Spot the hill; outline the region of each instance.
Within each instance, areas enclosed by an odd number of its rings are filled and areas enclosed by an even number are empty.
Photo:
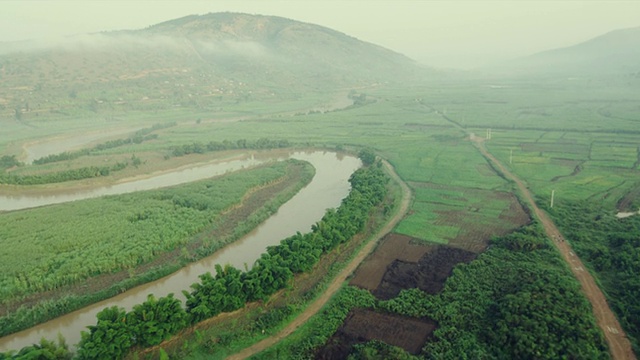
[[[176,107],[218,108],[222,102],[259,101],[266,99],[293,97],[307,91],[323,91],[364,86],[387,81],[402,81],[423,70],[405,56],[327,28],[278,17],[228,13],[214,13],[200,16],[189,16],[151,26],[145,29],[81,35],[63,39],[0,44],[0,111],[4,117],[19,117],[32,111],[70,113],[87,111],[96,112],[118,109],[127,110],[154,110]]]
[[[504,65],[504,69],[519,72],[527,72],[537,74],[545,73],[550,74],[599,75],[628,75],[640,78],[640,27],[616,30],[573,46],[550,50],[514,60]]]

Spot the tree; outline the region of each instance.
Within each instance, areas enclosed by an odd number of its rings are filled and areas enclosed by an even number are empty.
[[[78,359],[122,359],[133,343],[132,338],[128,324],[125,310],[116,306],[112,307],[106,308],[97,314],[98,321],[95,326],[88,326],[89,332],[83,331],[81,335],[81,340],[78,346]]]
[[[187,315],[180,301],[174,298],[173,294],[157,299],[150,293],[145,302],[134,306],[132,311],[128,313],[127,317],[131,332],[137,344],[144,346],[151,346],[159,344],[186,326],[187,322]]]
[[[376,158],[376,156],[372,149],[367,148],[360,150],[360,151],[358,155],[361,160],[365,166],[367,166],[371,165],[375,162]]]

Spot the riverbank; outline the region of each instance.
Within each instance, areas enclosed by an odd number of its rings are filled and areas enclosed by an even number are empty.
[[[360,166],[360,161],[355,158],[330,152],[308,151],[310,152],[263,152],[264,156],[272,155],[275,160],[284,160],[279,156],[284,153],[288,157],[310,162],[317,169],[313,181],[279,209],[277,214],[271,217],[243,239],[180,271],[180,276],[173,275],[124,293],[113,298],[39,326],[0,340],[1,349],[20,348],[38,341],[40,337],[55,338],[58,331],[62,331],[68,343],[75,344],[79,339],[79,333],[86,326],[95,322],[95,316],[98,311],[107,306],[117,305],[126,307],[144,301],[148,293],[153,293],[157,296],[164,296],[170,292],[178,293],[198,279],[198,275],[212,270],[215,263],[231,263],[239,268],[243,268],[245,263],[252,264],[269,245],[277,243],[284,237],[289,236],[297,231],[306,231],[320,218],[327,208],[337,207],[342,199],[349,191],[348,179],[354,170]]]
[[[381,204],[371,213],[364,232],[357,235],[349,241],[323,256],[310,272],[297,275],[286,289],[279,291],[267,301],[248,304],[246,308],[229,313],[224,313],[195,325],[156,347],[134,351],[127,357],[131,359],[156,359],[162,350],[177,358],[197,358],[204,357],[217,359],[230,358],[245,358],[257,353],[278,342],[301,326],[322,308],[338,290],[355,269],[377,245],[379,240],[395,226],[406,213],[411,200],[411,191],[399,178],[388,163],[384,163],[392,180],[389,186],[389,194]]]
[[[248,190],[239,202],[221,213],[216,221],[194,235],[182,246],[169,251],[161,252],[151,260],[134,267],[130,267],[115,272],[100,274],[76,283],[43,292],[37,292],[4,304],[0,310],[2,335],[18,331],[121,293],[136,286],[156,280],[172,273],[192,262],[200,260],[253,230],[257,225],[275,212],[277,208],[296,194],[300,189],[311,181],[314,171],[310,164],[292,163],[287,166],[287,174],[264,185],[259,185]]]

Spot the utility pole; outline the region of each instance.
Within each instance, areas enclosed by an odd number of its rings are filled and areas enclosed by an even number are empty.
[[[511,150],[510,148],[510,156],[509,161],[510,165],[512,164],[513,152],[512,148]]]
[[[554,198],[555,190],[552,190],[551,196],[550,207],[551,208],[553,208],[554,202]]]

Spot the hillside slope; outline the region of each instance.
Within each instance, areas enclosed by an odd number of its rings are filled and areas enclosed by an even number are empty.
[[[640,27],[632,28],[613,31],[573,46],[555,49],[539,53],[526,57],[517,59],[503,65],[503,69],[516,72],[585,75],[612,75],[616,74],[625,76],[640,77]]]
[[[55,40],[0,44],[0,113],[4,118],[17,117],[33,111],[69,113],[87,111],[94,112],[120,110],[154,110],[178,107],[217,108],[221,101],[259,101],[267,99],[293,97],[308,91],[324,91],[365,86],[388,81],[403,81],[424,70],[405,56],[327,28],[277,17],[229,13],[216,13],[199,16],[190,16],[162,23],[140,30],[90,34]]]

